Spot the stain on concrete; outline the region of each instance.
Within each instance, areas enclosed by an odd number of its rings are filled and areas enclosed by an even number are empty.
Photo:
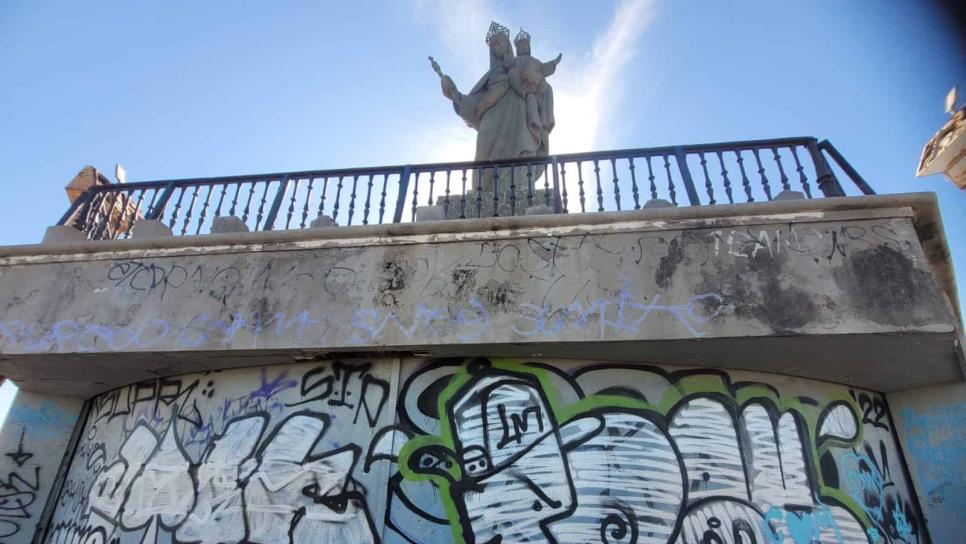
[[[380,275],[380,280],[376,296],[374,300],[375,304],[387,307],[396,307],[399,303],[398,294],[410,285],[414,272],[414,267],[404,260],[389,259],[382,264],[382,269]]]
[[[662,288],[666,288],[670,285],[671,279],[677,268],[684,260],[684,245],[676,238],[671,240],[668,246],[666,255],[661,258],[655,271],[655,281],[658,286]]]
[[[796,282],[794,274],[784,270],[783,261],[764,253],[745,259],[739,259],[720,269],[702,272],[703,281],[695,288],[694,293],[709,292],[719,293],[725,299],[725,303],[736,317],[756,320],[770,327],[775,334],[786,334],[806,326],[819,318],[819,309],[809,294],[795,286]],[[721,315],[725,312],[715,311],[719,306],[717,301],[707,300],[706,305],[713,303],[714,307],[702,307],[706,315]]]
[[[492,278],[483,286],[477,289],[477,295],[481,302],[491,311],[507,311],[517,307],[517,298],[525,292],[521,289],[508,281],[498,282]]]
[[[893,325],[922,325],[934,322],[946,322],[948,318],[933,277],[926,271],[917,267],[911,258],[890,245],[882,245],[858,251],[851,255],[843,265],[834,269],[835,278],[845,290],[858,314],[874,322]]]
[[[465,295],[475,284],[477,271],[471,268],[458,267],[453,270],[451,274],[451,281],[456,289],[455,295],[458,297]]]

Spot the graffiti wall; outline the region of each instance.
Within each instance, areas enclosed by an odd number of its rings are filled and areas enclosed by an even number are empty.
[[[387,359],[325,361],[188,375],[133,385],[95,397],[46,539],[58,544],[385,542],[390,543],[704,543],[927,542],[883,396],[842,386],[772,375],[603,363],[488,359],[459,360]]]
[[[83,402],[73,399],[55,399],[22,390],[18,390],[5,420],[0,421],[0,501],[0,544],[28,544],[35,533],[34,529],[40,521],[51,487],[65,454]]]

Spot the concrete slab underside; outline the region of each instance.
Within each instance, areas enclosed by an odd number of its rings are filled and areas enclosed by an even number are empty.
[[[80,397],[146,379],[203,370],[288,362],[334,353],[380,353],[585,358],[754,370],[821,379],[885,391],[962,380],[959,318],[948,255],[932,196],[906,196],[831,199],[600,214],[494,219],[272,233],[256,233],[0,249],[0,374],[13,378],[21,387]]]

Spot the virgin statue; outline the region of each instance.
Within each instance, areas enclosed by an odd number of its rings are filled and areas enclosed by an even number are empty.
[[[451,100],[455,111],[467,125],[477,130],[475,161],[529,157],[549,155],[549,134],[554,129],[553,92],[545,77],[553,74],[562,56],[544,64],[530,55],[530,35],[521,29],[514,41],[517,51],[515,56],[511,48],[508,28],[493,22],[486,36],[490,57],[489,70],[467,94],[460,93],[451,78],[443,74],[435,60],[430,57],[434,70],[440,75],[443,95]],[[504,206],[509,204],[512,193],[517,199],[515,213],[522,213],[526,205],[522,199],[526,198],[529,182],[535,183],[543,172],[543,168],[518,167],[514,169],[503,168],[495,178],[492,168],[484,170],[481,176],[474,172],[473,190],[487,194],[482,199],[492,211],[493,191],[499,191],[499,215],[507,215]]]

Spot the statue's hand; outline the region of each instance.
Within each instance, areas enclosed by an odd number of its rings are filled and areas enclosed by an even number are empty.
[[[544,76],[548,76],[552,75],[555,71],[557,66],[562,58],[562,52],[554,59],[550,61],[545,63],[541,63],[541,70]]]

